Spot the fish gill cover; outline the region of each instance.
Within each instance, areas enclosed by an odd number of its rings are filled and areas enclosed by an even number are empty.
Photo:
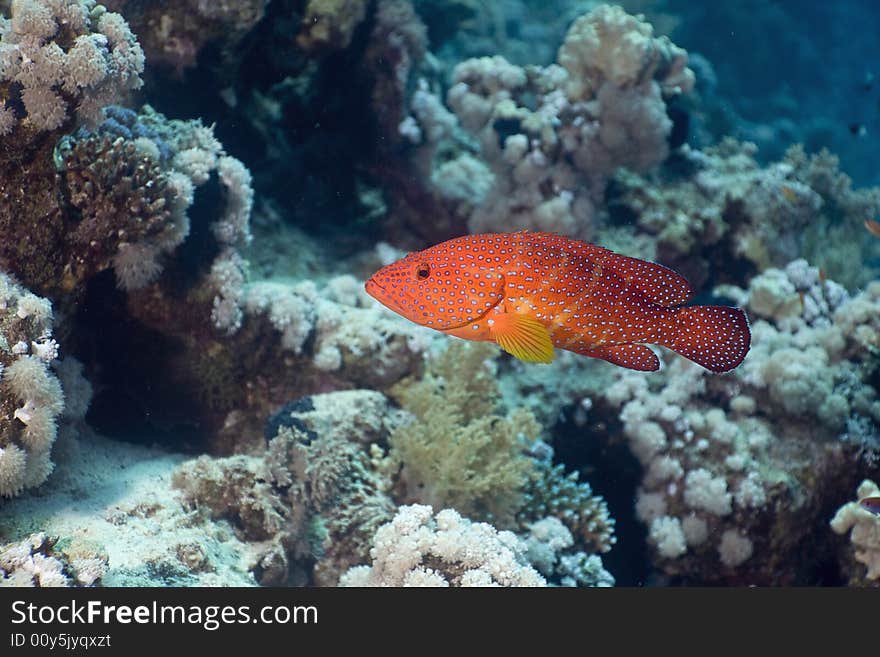
[[[876,2],[626,0],[0,0],[0,585],[880,585],[880,181],[874,155],[880,134],[878,43],[866,26],[880,20]],[[561,235],[537,267],[519,272],[478,270],[481,279],[442,272],[478,298],[408,286],[439,298],[410,300],[408,311],[447,312],[446,335],[387,309],[364,291],[364,281],[401,259],[418,282],[424,262],[414,255],[458,237],[520,231]],[[523,293],[489,295],[512,310],[488,318],[498,322],[490,340],[460,341],[485,283],[510,282]],[[722,350],[725,323],[659,325],[634,315],[721,308],[739,340],[735,355]],[[548,327],[595,291],[604,312],[552,345]],[[578,248],[616,253],[569,268]]]

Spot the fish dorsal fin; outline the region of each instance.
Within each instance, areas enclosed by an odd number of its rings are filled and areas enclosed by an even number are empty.
[[[676,272],[662,265],[621,255],[611,252],[602,261],[602,267],[607,268],[627,281],[628,286],[641,292],[649,301],[665,307],[675,307],[686,303],[693,295],[692,289],[687,280]]]
[[[650,349],[643,345],[631,343],[598,347],[582,353],[586,355],[604,360],[613,364],[630,369],[641,371],[655,371],[659,369],[660,365],[657,355]]]
[[[527,362],[550,363],[554,357],[554,348],[547,327],[538,320],[525,314],[513,313],[499,313],[491,317],[490,323],[491,332],[498,345],[504,350],[519,359]]]

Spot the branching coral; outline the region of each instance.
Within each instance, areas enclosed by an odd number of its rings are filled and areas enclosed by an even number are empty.
[[[589,586],[600,587],[613,586],[615,582],[613,577],[603,566],[601,559],[595,554],[588,555],[581,551],[575,551],[571,548],[575,543],[572,534],[559,518],[551,516],[533,523],[529,527],[529,534],[525,539],[527,560],[551,582],[566,586]]]
[[[140,74],[144,65],[144,53],[121,15],[109,12],[93,0],[14,0],[9,19],[0,18],[0,137],[17,130],[32,134],[57,130],[75,111],[78,121],[94,124],[100,120],[102,106],[123,100],[128,92],[141,86]]]
[[[323,372],[338,372],[344,376],[376,386],[387,386],[416,369],[416,362],[429,344],[430,333],[372,307],[366,307],[360,284],[351,276],[332,278],[322,289],[310,280],[292,284],[266,281],[257,282],[244,287],[243,302],[244,313],[255,320],[266,321],[280,336],[281,349],[295,354],[308,353],[314,367]]]
[[[32,534],[22,541],[0,546],[0,586],[31,587],[50,587],[93,586],[98,584],[108,569],[108,557],[103,551],[88,548],[85,544],[73,542],[59,542],[58,537],[50,537],[43,533]]]
[[[663,38],[653,38],[651,26],[617,7],[602,5],[573,23],[559,52],[558,64],[544,67],[517,67],[499,56],[467,60],[456,66],[447,99],[465,133],[476,142],[482,163],[478,166],[471,155],[464,153],[437,163],[437,191],[455,201],[455,190],[448,182],[458,177],[479,181],[485,195],[475,197],[473,207],[459,206],[459,211],[470,212],[467,223],[472,232],[525,228],[556,231],[585,238],[592,235],[597,206],[601,203],[607,180],[619,166],[642,172],[666,159],[669,151],[667,141],[673,124],[666,115],[665,98],[691,90],[694,75],[686,66],[686,53]],[[435,142],[456,133],[435,103],[428,103],[416,93],[410,125]],[[467,173],[455,174],[456,167],[467,167]]]
[[[656,237],[658,258],[684,271],[696,286],[708,277],[726,279],[726,272],[718,271],[720,263],[744,259],[760,270],[773,266],[780,267],[799,256],[823,268],[828,275],[849,287],[865,284],[872,275],[871,267],[851,267],[853,261],[868,262],[878,245],[862,239],[865,220],[880,214],[880,189],[853,190],[849,178],[837,169],[837,160],[826,152],[808,157],[800,146],[790,147],[783,160],[761,168],[755,159],[756,147],[726,139],[720,145],[699,152],[685,147],[680,168],[687,173],[667,180],[650,179],[627,172],[617,173],[609,205],[613,217],[638,223],[639,228]],[[695,251],[709,251],[714,257],[694,257]]]
[[[828,544],[809,530],[823,511],[823,491],[850,484],[855,473],[851,462],[876,454],[880,404],[860,362],[873,356],[852,342],[855,335],[876,332],[876,315],[864,312],[876,291],[849,298],[840,286],[821,279],[817,270],[798,260],[786,269],[753,281],[754,304],[745,296],[746,305],[781,314],[775,323],[761,319],[753,324],[753,347],[743,366],[726,377],[709,377],[676,357],[660,377],[648,380],[628,372],[617,373],[618,381],[603,392],[604,401],[616,408],[631,450],[644,468],[635,514],[647,524],[657,563],[665,572],[698,581],[784,582],[809,581],[811,564],[801,558],[806,540],[812,541],[811,555],[828,549]],[[782,299],[801,292],[804,296],[795,315],[784,303],[768,303],[770,281],[785,281],[779,288]]]
[[[340,586],[481,586],[543,586],[547,582],[525,561],[523,545],[512,532],[499,532],[486,523],[472,523],[451,509],[445,509],[434,515],[432,507],[424,505],[402,506],[392,521],[377,531],[371,551],[372,565],[353,568],[344,574],[340,581]]]
[[[694,84],[694,75],[687,67],[687,53],[664,37],[654,38],[652,26],[644,21],[642,16],[636,17],[629,15],[618,6],[602,5],[573,23],[559,52],[559,62],[568,72],[570,77],[566,90],[569,98],[583,100],[594,99],[604,84],[609,82],[620,88],[636,87],[657,79],[666,93],[676,93],[689,90]]]
[[[160,267],[146,245],[151,243],[164,244],[168,251],[182,241],[188,227],[184,210],[191,197],[191,188],[175,186],[152,155],[141,152],[135,144],[120,137],[92,135],[78,140],[63,140],[58,152],[62,169],[61,190],[75,219],[69,237],[73,253],[71,272],[75,278],[83,280],[114,265],[121,285],[130,288],[143,283],[159,273]]]
[[[138,290],[157,279],[170,256],[188,235],[191,227],[187,212],[194,199],[194,188],[205,183],[215,171],[221,186],[223,206],[210,226],[215,240],[216,259],[242,271],[243,262],[236,258],[236,249],[251,240],[248,225],[253,196],[249,172],[240,162],[226,155],[211,129],[196,121],[171,121],[146,106],[140,114],[114,106],[106,110],[106,119],[95,131],[82,130],[60,140],[53,157],[42,152],[28,167],[9,167],[0,178],[0,229],[7,238],[0,243],[0,266],[16,272],[26,284],[42,292],[80,293],[94,275],[112,266],[121,289]],[[235,331],[238,308],[234,290],[229,290],[229,276],[212,279],[206,270],[208,294],[232,307],[226,313],[216,313],[218,329]],[[27,221],[22,221],[16,208],[24,208]],[[205,316],[212,311],[210,298]]]
[[[51,450],[57,434],[57,419],[64,406],[64,397],[58,380],[49,368],[49,363],[57,357],[58,345],[52,337],[52,307],[48,300],[37,297],[14,282],[11,278],[0,272],[0,497],[11,497],[19,494],[23,489],[37,486],[44,482],[54,467],[51,458]]]
[[[533,456],[534,462],[525,490],[523,502],[517,516],[520,527],[531,528],[535,518],[559,520],[576,539],[578,548],[588,553],[608,552],[616,542],[614,534],[615,521],[611,516],[605,501],[601,496],[594,495],[589,483],[579,481],[579,473],[575,471],[566,474],[563,464],[552,465],[548,456],[543,457]]]
[[[151,195],[158,193],[153,189],[168,190],[160,209],[166,211],[167,222],[159,231],[138,240],[137,232],[129,229],[121,237],[117,235],[118,250],[114,255],[113,263],[120,287],[127,290],[139,289],[152,282],[161,270],[160,258],[174,250],[190,233],[190,222],[186,212],[193,201],[195,188],[205,184],[215,172],[225,192],[225,206],[210,227],[219,250],[215,263],[229,263],[240,271],[243,265],[234,255],[235,248],[246,245],[250,240],[249,221],[253,200],[250,174],[241,162],[227,155],[211,130],[199,121],[169,120],[146,105],[139,114],[118,108],[108,110],[108,120],[100,126],[99,137],[84,135],[62,141],[59,150],[61,156],[84,148],[88,154],[90,142],[105,143],[111,140],[118,155],[92,167],[110,169],[110,183],[114,182],[114,167],[131,167]],[[125,198],[127,185],[138,189],[137,180],[131,182],[123,177],[121,190],[114,189],[112,184],[101,185],[89,175],[91,193],[106,197],[110,192]],[[221,330],[234,331],[239,327],[240,313],[233,308],[224,313],[215,313],[215,323]],[[211,283],[216,289],[215,306],[232,295],[223,271],[215,271],[216,280]],[[136,197],[126,199],[128,213],[140,209]],[[94,203],[84,201],[90,212],[95,212]],[[64,162],[65,179],[70,178],[70,170]],[[136,214],[142,225],[145,218],[142,211]]]

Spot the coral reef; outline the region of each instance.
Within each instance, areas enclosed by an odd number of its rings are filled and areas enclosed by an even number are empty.
[[[872,254],[876,255],[877,245],[861,239],[865,221],[880,214],[880,188],[853,190],[849,177],[839,171],[837,159],[825,151],[808,157],[801,146],[791,146],[782,160],[762,168],[755,159],[756,146],[727,139],[717,146],[700,151],[684,148],[678,167],[686,173],[666,179],[653,179],[623,170],[615,176],[609,206],[612,219],[636,223],[640,230],[656,237],[656,257],[687,275],[694,285],[700,286],[707,280],[730,281],[721,264],[742,261],[761,271],[769,267],[781,267],[797,257],[804,257],[849,288],[865,284],[877,274],[873,267],[853,268],[852,261],[869,262]]]
[[[864,498],[880,496],[880,489],[872,480],[865,480],[857,488],[857,501],[847,503],[841,507],[830,521],[830,526],[836,534],[844,534],[849,532],[853,550],[849,560],[843,561],[849,564],[850,582],[854,584],[871,583],[875,585],[880,578],[880,516],[861,505],[859,501]],[[865,567],[858,569],[851,563],[853,559]]]
[[[64,397],[60,383],[48,365],[57,358],[58,345],[52,336],[53,313],[50,302],[27,291],[8,276],[0,272],[0,498],[18,495],[23,489],[37,486],[43,483],[52,471],[51,451],[58,431],[57,420],[64,407]]]
[[[57,537],[50,537],[41,532],[29,536],[21,541],[0,546],[0,586],[30,587],[42,587],[93,586],[98,584],[107,571],[108,564],[107,555],[84,542],[67,541],[61,543]]]
[[[253,193],[248,172],[239,161],[227,156],[211,131],[198,121],[170,121],[147,106],[139,114],[113,106],[105,109],[105,121],[93,131],[83,129],[61,139],[51,156],[38,155],[33,169],[9,172],[2,189],[14,205],[15,184],[26,186],[30,200],[25,206],[45,221],[36,231],[11,210],[0,212],[0,228],[10,237],[0,248],[0,264],[19,275],[25,284],[52,294],[82,293],[85,284],[98,273],[112,267],[122,290],[138,290],[156,279],[164,267],[160,260],[173,252],[191,232],[187,211],[194,201],[194,191],[215,172],[224,188],[226,207],[210,226],[219,250],[216,261],[242,268],[234,249],[250,241],[248,225]],[[235,311],[219,315],[216,323],[234,327]],[[223,280],[212,282],[220,306]]]
[[[613,580],[595,553],[608,551],[613,543],[613,522],[602,499],[592,495],[588,484],[577,483],[577,472],[565,477],[561,469],[521,454],[526,444],[512,425],[486,433],[487,427],[511,422],[491,415],[466,422],[450,401],[445,410],[458,419],[454,425],[442,420],[424,436],[426,418],[393,408],[387,398],[375,391],[351,390],[304,397],[291,402],[272,415],[264,430],[268,445],[263,456],[203,457],[186,463],[174,474],[175,483],[192,507],[232,523],[241,538],[261,551],[253,573],[261,584],[306,583],[333,585],[347,569],[365,561],[379,526],[391,519],[398,504],[431,500],[453,501],[474,519],[497,518],[500,527],[520,532],[524,541],[536,521],[561,523],[552,557],[541,549],[548,576],[565,585],[599,585]],[[412,388],[410,409],[421,403],[423,410],[434,408],[438,371],[452,375],[447,385],[454,386],[462,375],[452,365],[461,353],[455,350],[423,381],[398,384],[398,389]],[[492,401],[468,390],[451,388],[449,398],[476,411]],[[495,455],[484,438],[493,434],[508,441]],[[482,364],[487,352],[478,349],[464,358]],[[476,386],[491,389],[491,372],[487,370],[485,380]],[[453,453],[451,458],[438,458],[444,451]],[[505,469],[515,470],[514,476],[503,476]],[[458,435],[460,444],[449,444]]]
[[[253,570],[256,580],[264,584],[311,583],[334,585],[343,571],[366,558],[374,531],[393,515],[394,505],[385,492],[387,487],[381,476],[372,469],[369,446],[373,442],[386,442],[388,433],[402,418],[390,408],[385,397],[375,391],[357,390],[310,396],[292,402],[273,415],[266,428],[267,450],[262,457],[235,456],[218,459],[203,457],[184,464],[174,475],[174,483],[193,507],[231,521],[244,541],[253,542],[259,551]]]
[[[421,381],[402,381],[391,392],[414,418],[401,424],[389,437],[390,450],[380,466],[395,479],[395,499],[405,503],[420,503],[454,508],[476,520],[484,520],[503,529],[527,532],[532,523],[550,517],[560,519],[577,540],[577,546],[588,553],[609,551],[614,543],[614,523],[605,503],[575,471],[566,473],[563,464],[552,465],[552,448],[538,440],[542,430],[532,414],[524,409],[515,410],[506,418],[495,414],[500,400],[495,363],[488,357],[495,353],[495,348],[485,344],[454,343],[430,362],[428,371]]]
[[[466,60],[455,67],[447,99],[461,128],[438,103],[416,93],[413,99],[413,118],[401,127],[416,141],[424,139],[430,144],[461,132],[478,146],[479,160],[466,151],[452,158],[442,149],[445,160],[431,176],[439,195],[453,202],[466,195],[470,202],[457,208],[468,213],[467,224],[471,232],[523,229],[551,230],[582,238],[591,237],[607,181],[619,166],[642,172],[663,161],[669,153],[668,140],[672,128],[664,99],[691,90],[694,75],[686,66],[687,54],[664,38],[653,38],[651,26],[615,7],[603,5],[573,22],[559,51],[558,64],[542,67],[518,67],[498,56]],[[457,180],[471,180],[463,190]]]
[[[400,508],[392,520],[377,531],[371,553],[372,565],[352,568],[340,579],[340,586],[481,586],[543,586],[546,581],[522,558],[523,546],[512,532],[499,532],[486,523],[472,523],[451,509],[445,509],[434,515],[433,509],[426,505],[413,505]]]
[[[806,36],[811,19],[848,27],[877,9],[762,7],[712,9],[672,0],[662,2],[411,0],[0,0],[0,537],[0,584],[19,586],[350,586],[875,585],[880,571],[875,508],[880,452],[880,188],[859,188],[877,177],[870,158],[878,87],[862,62],[876,60],[876,45],[853,33],[848,49],[830,43],[825,23]],[[523,363],[487,344],[466,343],[416,325],[380,307],[362,290],[365,277],[411,250],[468,232],[549,230],[668,265],[690,280],[696,303],[741,305],[751,321],[752,348],[740,368],[715,376],[664,350],[659,373],[632,372],[564,351],[547,366]],[[790,48],[790,62],[772,67],[766,38],[751,49],[729,49],[754,35],[758,21]]]
[[[603,394],[604,401],[617,409],[630,449],[644,468],[635,514],[647,525],[657,564],[668,574],[702,582],[792,583],[809,576],[809,564],[802,564],[805,541],[813,541],[810,558],[829,550],[827,540],[810,532],[828,508],[823,491],[847,488],[858,475],[851,463],[861,461],[866,468],[876,456],[880,404],[860,362],[873,356],[855,341],[855,336],[876,337],[876,318],[865,310],[876,303],[874,286],[851,299],[841,287],[822,278],[802,260],[791,263],[785,271],[770,270],[753,281],[745,302],[758,319],[761,309],[771,313],[753,324],[753,349],[743,367],[724,377],[707,377],[677,357],[671,361],[661,377],[650,381],[624,372]],[[766,300],[775,293],[776,303]]]
[[[4,142],[18,148],[37,139],[44,132],[53,132],[68,122],[74,114],[78,122],[94,124],[101,119],[101,107],[123,100],[129,92],[140,87],[144,61],[143,51],[121,15],[107,11],[93,0],[17,0],[12,3],[9,19],[0,16],[0,136],[5,137]],[[6,146],[3,160],[7,159],[11,151]]]
[[[186,70],[196,66],[200,54],[207,45],[216,45],[224,51],[224,61],[235,67],[235,48],[251,29],[263,18],[269,0],[165,0],[146,2],[139,0],[105,0],[104,4],[110,9],[121,12],[127,18],[143,47],[150,67],[169,66],[179,77]]]

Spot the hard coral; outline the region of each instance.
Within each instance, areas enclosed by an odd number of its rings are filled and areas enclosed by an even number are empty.
[[[81,542],[59,541],[58,537],[48,536],[44,533],[36,533],[29,536],[21,541],[0,546],[0,586],[31,587],[54,587],[93,586],[98,584],[108,570],[108,558],[103,550],[92,548]]]
[[[169,179],[168,174],[151,154],[140,151],[134,142],[107,135],[93,134],[84,138],[62,140],[57,152],[61,167],[61,192],[73,219],[69,235],[73,275],[82,281],[111,266],[117,267],[117,276],[123,286],[130,288],[158,273],[158,263],[147,254],[144,246],[149,242],[176,244],[184,237],[179,225],[186,221],[181,211],[184,205],[179,196],[180,191]],[[138,253],[136,258],[130,258],[131,249]]]
[[[657,258],[683,272],[697,287],[708,278],[719,280],[730,276],[719,265],[739,261],[759,270],[782,266],[800,256],[823,268],[828,275],[851,288],[869,281],[873,271],[870,266],[851,267],[853,261],[868,263],[878,245],[862,238],[865,220],[880,214],[880,189],[853,190],[849,179],[837,169],[837,160],[826,153],[808,157],[800,146],[791,147],[782,161],[761,167],[755,159],[756,147],[752,144],[741,144],[728,138],[717,146],[700,151],[682,148],[679,172],[664,180],[621,171],[615,176],[609,206],[613,218],[637,223],[640,229],[657,238]],[[696,249],[712,256],[693,257]]]
[[[851,300],[838,285],[822,280],[816,269],[796,260],[781,277],[791,290],[801,290],[804,299],[795,315],[788,310],[774,322],[760,319],[753,324],[753,348],[742,367],[725,377],[708,377],[676,357],[658,379],[647,380],[622,371],[602,395],[616,409],[631,451],[644,468],[635,514],[647,525],[658,567],[687,581],[773,583],[814,582],[818,563],[832,548],[826,536],[815,533],[813,521],[826,512],[824,492],[848,485],[876,456],[880,404],[859,361],[872,357],[853,343],[855,334],[867,335],[876,323],[870,314],[856,311],[870,303],[865,292]],[[777,314],[781,305],[767,302],[764,292],[759,306]],[[845,335],[841,330],[846,320],[854,325]],[[810,559],[801,557],[808,544]]]
[[[263,457],[202,458],[183,464],[174,477],[175,485],[183,490],[191,505],[208,510],[213,516],[231,519],[244,540],[257,544],[262,555],[252,567],[257,580],[264,584],[304,583],[335,584],[342,572],[367,557],[370,541],[377,528],[394,514],[382,476],[373,470],[368,446],[373,441],[385,443],[389,431],[401,420],[383,395],[373,391],[359,390],[309,396],[292,402],[276,413],[266,426],[267,448]]]
[[[429,364],[427,375],[420,381],[403,381],[391,392],[414,418],[401,424],[389,437],[390,450],[382,468],[392,473],[395,498],[405,503],[417,502],[453,508],[471,518],[488,521],[501,528],[526,532],[532,523],[548,517],[558,518],[574,536],[578,549],[588,553],[607,552],[614,543],[614,522],[603,499],[593,493],[588,483],[578,481],[578,472],[565,473],[564,466],[551,464],[552,451],[536,440],[542,429],[529,410],[520,409],[504,417],[498,414],[500,401],[495,364],[489,359],[495,350],[484,344],[455,343]]]
[[[442,155],[435,164],[436,193],[448,195],[457,212],[465,212],[470,232],[519,229],[549,230],[589,239],[608,179],[619,166],[642,172],[665,160],[669,152],[668,139],[673,125],[666,113],[666,99],[691,89],[694,75],[686,67],[686,53],[665,39],[654,39],[649,25],[615,7],[601,6],[573,23],[559,52],[558,65],[519,67],[498,56],[469,59],[456,66],[446,100],[461,124],[434,131],[440,111],[423,111],[439,103],[415,102],[424,89],[414,95],[413,114],[400,127],[405,134],[429,136],[422,148]],[[459,177],[482,181],[478,188],[487,190],[472,199],[472,205],[460,204],[448,182],[457,167],[468,167]],[[468,141],[479,149],[481,168],[466,154],[449,155],[467,148]],[[436,143],[444,139],[451,144],[440,150]]]
[[[659,82],[664,93],[669,94],[689,91],[694,85],[694,73],[687,68],[687,53],[664,36],[654,38],[652,26],[641,16],[631,16],[618,6],[601,5],[591,12],[577,19],[571,26],[559,51],[558,62],[570,73],[566,93],[572,100],[589,100],[596,97],[603,85],[608,81],[618,88],[637,87],[655,80]]]
[[[100,109],[105,105],[123,100],[128,92],[141,86],[140,74],[144,65],[144,54],[123,18],[91,0],[14,0],[9,19],[0,18],[0,136],[13,135],[7,143],[34,140],[39,133],[59,129],[74,112],[78,121],[93,124],[101,118]]]
[[[19,494],[23,489],[37,486],[43,483],[52,471],[51,450],[57,434],[57,419],[64,406],[64,398],[60,384],[48,366],[57,357],[57,345],[52,338],[52,308],[49,302],[30,293],[0,271],[0,497],[11,497]]]
[[[552,583],[564,586],[591,586],[600,587],[613,586],[615,582],[614,577],[603,567],[601,559],[595,554],[588,555],[581,551],[575,551],[575,541],[570,531],[559,518],[551,516],[530,524],[528,528],[529,533],[525,540],[527,548],[526,555],[530,563]]]
[[[157,279],[167,259],[190,233],[188,210],[194,199],[194,190],[216,172],[223,189],[225,205],[211,225],[221,259],[230,259],[230,250],[249,242],[248,220],[252,203],[250,176],[241,163],[225,154],[211,130],[197,121],[171,121],[146,106],[140,114],[114,107],[108,108],[105,121],[93,131],[81,130],[62,139],[54,153],[42,151],[26,166],[7,168],[0,178],[0,193],[8,203],[0,204],[0,230],[10,238],[0,243],[0,266],[16,271],[26,284],[44,293],[81,293],[86,283],[96,274],[112,266],[121,289],[138,290]],[[207,279],[212,297],[220,297],[224,281]],[[24,208],[30,221],[21,222],[20,213],[11,208]]]
[[[342,576],[339,586],[544,586],[547,582],[526,561],[523,555],[524,546],[514,534],[505,531],[499,532],[486,523],[472,523],[451,509],[444,509],[435,515],[431,506],[413,505],[399,508],[394,520],[377,530],[371,551],[372,565],[353,568]]]
[[[517,514],[518,524],[524,529],[531,527],[535,520],[552,518],[561,522],[572,535],[572,543],[579,550],[591,555],[610,551],[616,540],[614,534],[615,522],[603,497],[594,494],[588,483],[579,481],[579,473],[575,471],[566,474],[563,464],[552,465],[548,459],[536,457],[525,488],[522,505]]]

